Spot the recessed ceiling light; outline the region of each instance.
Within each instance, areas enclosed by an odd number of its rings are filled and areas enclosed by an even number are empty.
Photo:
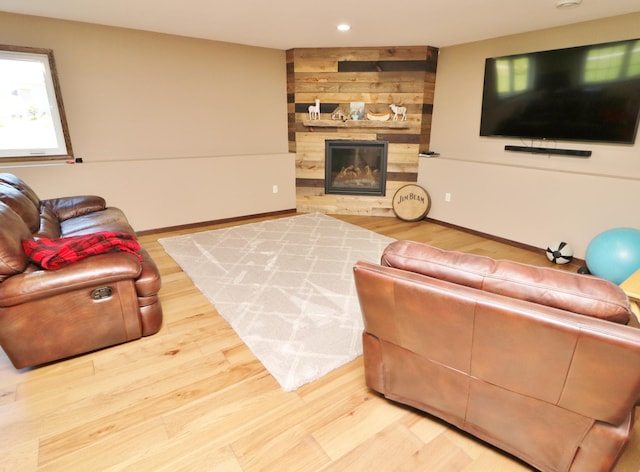
[[[338,30],[341,31],[349,31],[351,28],[351,26],[347,24],[339,24],[337,27]]]
[[[575,7],[581,4],[583,0],[558,0],[556,6],[558,8],[566,8]]]

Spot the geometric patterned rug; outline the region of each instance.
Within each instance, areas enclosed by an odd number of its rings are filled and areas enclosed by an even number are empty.
[[[181,236],[160,239],[160,243],[274,377],[285,391],[292,391],[307,383],[317,379],[361,355],[363,323],[353,280],[352,267],[358,259],[378,263],[383,250],[393,239],[319,213],[312,213]]]

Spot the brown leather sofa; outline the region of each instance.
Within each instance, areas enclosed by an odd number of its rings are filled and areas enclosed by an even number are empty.
[[[610,471],[626,446],[633,428],[635,407],[640,397],[640,331],[630,310],[627,297],[616,285],[595,277],[434,248],[421,243],[398,241],[386,247],[380,265],[359,261],[354,268],[355,280],[365,325],[364,358],[367,386],[393,400],[423,410],[508,452],[543,471]]]
[[[58,239],[62,237],[83,235],[103,231],[123,232],[136,235],[123,212],[117,208],[107,207],[103,198],[96,196],[79,196],[40,200],[36,193],[21,179],[12,174],[2,173],[0,177],[0,345],[16,368],[29,367],[80,354],[154,334],[160,329],[162,321],[162,309],[157,295],[161,285],[160,275],[156,265],[144,248],[140,248],[141,261],[135,255],[124,252],[112,252],[91,256],[55,270],[44,270],[28,260],[21,241],[32,238]]]

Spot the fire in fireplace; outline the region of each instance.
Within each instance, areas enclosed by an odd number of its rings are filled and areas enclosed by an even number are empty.
[[[386,174],[388,145],[387,141],[357,140],[325,140],[325,194],[332,194],[375,195],[384,197],[386,189]]]

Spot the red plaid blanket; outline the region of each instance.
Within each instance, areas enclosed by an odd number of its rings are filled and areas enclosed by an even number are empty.
[[[127,252],[135,255],[141,260],[143,259],[138,252],[140,245],[134,236],[126,233],[105,231],[85,235],[54,239],[42,238],[22,241],[22,246],[28,258],[45,269],[56,269],[90,256],[115,251]]]

